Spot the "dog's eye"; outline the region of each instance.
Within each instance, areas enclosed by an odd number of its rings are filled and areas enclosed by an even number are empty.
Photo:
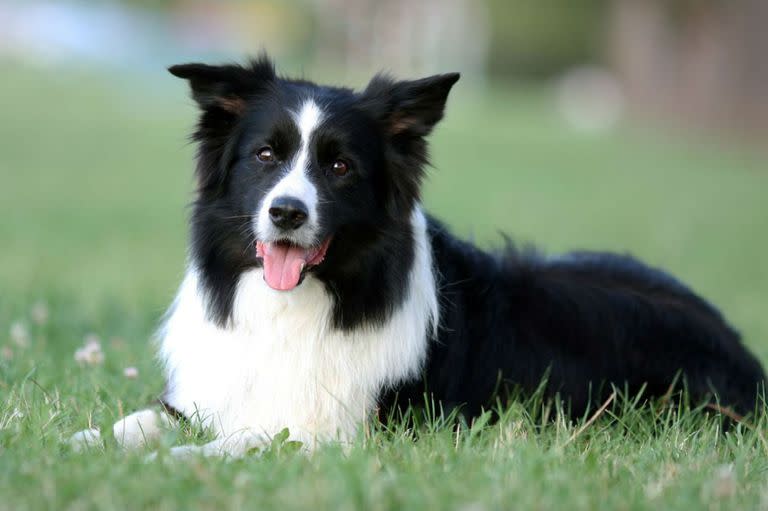
[[[263,163],[269,163],[275,161],[275,157],[273,149],[267,146],[261,148],[256,152],[256,156],[259,161]]]
[[[349,164],[343,160],[339,159],[334,161],[332,165],[332,170],[335,175],[340,177],[346,175],[349,171]]]

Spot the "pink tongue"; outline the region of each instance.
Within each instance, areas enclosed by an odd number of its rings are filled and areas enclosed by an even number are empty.
[[[297,246],[290,246],[286,244],[279,244],[269,243],[263,245],[262,252],[265,280],[270,287],[276,290],[286,291],[294,289],[299,283],[301,276],[301,271],[307,263],[308,254],[306,250]]]

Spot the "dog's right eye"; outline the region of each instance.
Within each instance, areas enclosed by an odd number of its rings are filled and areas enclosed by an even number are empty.
[[[260,162],[265,163],[275,162],[275,157],[273,149],[267,146],[259,149],[256,153],[256,157]]]

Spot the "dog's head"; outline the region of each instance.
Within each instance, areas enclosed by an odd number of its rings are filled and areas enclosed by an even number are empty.
[[[427,157],[425,137],[442,117],[448,93],[460,75],[444,74],[413,81],[396,81],[382,75],[375,76],[363,91],[317,85],[307,81],[278,77],[270,60],[264,55],[245,66],[190,64],[174,65],[168,70],[174,75],[188,80],[201,114],[194,137],[198,145],[198,195],[192,221],[192,250],[198,264],[225,275],[263,264],[266,283],[276,290],[290,291],[300,284],[305,271],[333,264],[339,270],[352,265],[394,225],[407,221],[417,199]]]

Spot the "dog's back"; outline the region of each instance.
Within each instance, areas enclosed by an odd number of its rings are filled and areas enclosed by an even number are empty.
[[[532,393],[546,377],[548,395],[558,394],[568,402],[575,416],[604,400],[612,384],[632,395],[643,390],[646,396],[660,396],[668,392],[679,375],[679,389],[685,385],[695,403],[709,398],[743,413],[753,411],[766,377],[759,363],[744,347],[737,332],[724,320],[719,311],[671,276],[627,256],[604,253],[578,252],[550,259],[531,250],[517,251],[512,246],[497,254],[486,253],[456,239],[434,220],[430,232],[437,272],[442,318],[439,334],[430,345],[429,362],[422,381],[400,390],[400,401],[419,401],[426,391],[439,401],[459,406],[471,416],[492,405],[499,394],[514,385]]]

